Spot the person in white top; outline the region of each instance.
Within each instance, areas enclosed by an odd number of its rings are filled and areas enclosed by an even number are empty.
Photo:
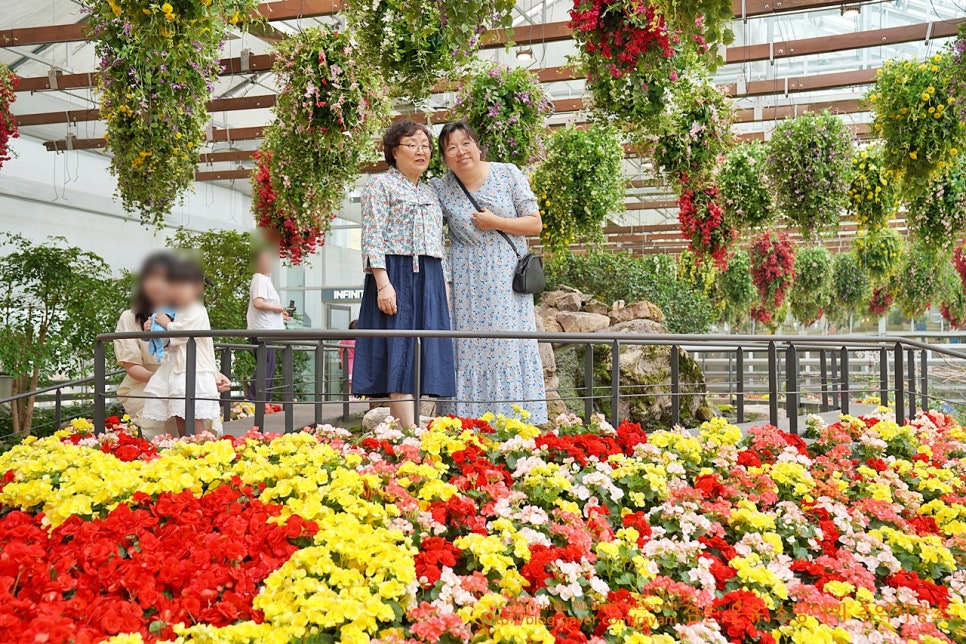
[[[218,382],[219,371],[216,362],[212,337],[197,337],[196,341],[195,402],[195,425],[188,429],[185,425],[185,403],[187,362],[186,349],[188,338],[171,338],[157,372],[150,379],[144,391],[146,398],[142,416],[157,421],[165,421],[174,417],[179,436],[195,434],[205,431],[206,421],[217,422],[220,418]],[[167,313],[155,312],[153,320],[168,331],[199,330],[211,331],[209,317],[201,298],[204,288],[204,277],[200,267],[193,262],[183,260],[173,265],[169,273],[169,300],[175,311],[173,320]]]
[[[255,271],[250,286],[250,297],[247,314],[247,329],[252,331],[285,329],[285,321],[291,319],[287,309],[283,307],[278,293],[271,280],[271,273],[276,257],[267,247],[257,251],[254,260]],[[275,362],[274,350],[270,348],[267,351],[267,381],[260,389],[266,399],[270,399],[274,386]],[[256,385],[254,375],[248,390],[248,399],[255,400]],[[252,344],[259,344],[256,336],[249,339]]]

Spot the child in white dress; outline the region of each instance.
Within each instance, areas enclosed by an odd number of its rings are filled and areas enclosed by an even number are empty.
[[[189,433],[196,434],[204,431],[207,421],[217,424],[220,419],[219,393],[217,386],[218,371],[212,337],[197,337],[196,341],[196,368],[194,396],[195,402],[195,419],[193,428],[185,428],[185,400],[187,361],[186,355],[188,338],[171,338],[159,369],[151,378],[144,391],[147,397],[142,416],[153,420],[164,421],[174,417],[180,437]],[[201,299],[204,288],[204,276],[198,265],[188,261],[181,261],[171,268],[169,280],[172,307],[175,311],[174,319],[162,312],[155,313],[152,320],[169,331],[210,330],[209,317]]]

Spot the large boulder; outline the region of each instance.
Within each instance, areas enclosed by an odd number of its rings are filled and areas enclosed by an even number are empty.
[[[619,365],[621,401],[617,416],[642,423],[648,430],[672,426],[672,409],[669,346],[621,344]],[[654,335],[667,333],[662,310],[652,303],[644,301],[627,304],[621,301],[610,307],[598,301],[569,290],[554,292],[550,301],[570,307],[579,299],[583,307],[579,310],[564,310],[546,305],[546,298],[538,309],[538,316],[547,331],[560,329],[572,333],[616,333]],[[586,395],[586,345],[554,344],[552,353],[546,345],[541,345],[541,357],[544,363],[544,375],[551,418],[565,410],[582,415],[585,411],[582,397]],[[686,351],[680,351],[679,358],[680,421],[684,426],[694,426],[714,415],[713,410],[707,405],[705,379],[698,364]],[[610,342],[594,346],[592,366],[594,409],[611,417],[611,383],[612,363]]]
[[[578,292],[570,290],[558,290],[542,293],[540,300],[542,306],[563,311],[569,311],[573,312],[580,311],[583,305],[583,296]]]
[[[555,316],[557,321],[565,332],[570,333],[593,333],[610,326],[610,319],[608,316],[595,313],[585,312],[576,312],[562,311]]]

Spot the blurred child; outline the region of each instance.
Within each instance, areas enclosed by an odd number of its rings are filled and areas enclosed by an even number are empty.
[[[355,352],[355,339],[343,339],[338,343],[346,348],[340,348],[339,352],[340,356],[340,362],[343,369],[343,373],[347,373],[347,392],[350,400],[356,400],[352,393],[352,375]],[[358,328],[358,320],[352,320],[347,329],[354,330]]]
[[[173,338],[169,340],[168,350],[158,370],[145,387],[146,400],[143,415],[150,419],[163,421],[174,417],[180,437],[205,431],[206,421],[217,424],[220,418],[219,394],[217,383],[219,374],[216,362],[213,341],[210,337],[195,338],[196,352],[195,390],[192,395],[195,399],[195,419],[193,428],[185,428],[185,406],[187,359],[187,338]],[[202,302],[204,275],[197,263],[183,259],[175,262],[169,273],[170,306],[175,310],[174,319],[165,312],[157,312],[152,317],[154,323],[169,331],[210,330],[208,314]]]

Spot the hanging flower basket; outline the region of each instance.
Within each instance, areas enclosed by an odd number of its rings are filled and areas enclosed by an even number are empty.
[[[898,201],[896,176],[894,171],[884,167],[881,145],[873,145],[857,152],[852,161],[852,179],[850,187],[848,204],[849,210],[861,227],[867,230],[877,230],[885,226],[895,214],[899,205]]]
[[[832,259],[828,250],[822,246],[801,248],[795,255],[795,281],[789,295],[790,312],[805,327],[810,326],[822,317],[829,304],[831,295]]]
[[[806,240],[812,239],[826,230],[833,231],[837,229],[840,213],[847,203],[853,148],[852,136],[840,118],[826,111],[821,114],[808,113],[780,123],[776,129],[769,144],[770,154],[768,163],[770,181],[775,193],[776,203],[781,214],[796,226]]]
[[[717,178],[727,216],[739,227],[753,229],[768,225],[774,220],[775,211],[771,191],[767,182],[767,160],[768,152],[766,146],[759,142],[740,144],[727,153],[718,172]]]
[[[868,299],[870,286],[868,276],[858,261],[854,253],[848,252],[842,252],[835,255],[832,264],[832,293],[828,315],[837,322],[847,322],[852,314],[861,314],[864,306]]]
[[[220,46],[234,26],[254,16],[259,0],[206,0],[202,2],[170,2],[146,4],[140,0],[81,0],[89,16],[90,35],[100,60],[98,78],[102,118],[107,124],[106,140],[112,156],[110,169],[117,181],[117,193],[126,211],[139,212],[143,223],[157,226],[193,185],[199,150],[203,144],[208,117],[206,105],[220,70],[217,64]]]
[[[416,101],[427,98],[439,80],[453,77],[474,60],[483,34],[488,30],[512,27],[513,0],[404,0],[396,2],[374,2],[370,0],[348,0],[342,10],[353,32],[360,40],[365,64],[374,66],[382,72],[393,95]]]
[[[894,230],[886,228],[865,233],[861,231],[856,237],[853,243],[853,249],[859,264],[868,275],[874,287],[886,285],[899,269],[904,243],[902,237]]]
[[[689,247],[699,258],[710,257],[720,269],[726,269],[730,245],[737,239],[737,230],[727,221],[718,190],[714,185],[701,189],[685,191],[678,200],[679,218],[682,234],[690,243]]]
[[[11,110],[12,103],[16,101],[15,89],[19,82],[19,78],[5,65],[0,62],[0,169],[6,161],[10,160],[11,154],[9,146],[11,139],[19,137],[17,121]]]
[[[481,140],[487,160],[512,163],[522,167],[534,162],[543,157],[543,139],[546,130],[545,118],[553,112],[552,104],[537,77],[525,68],[510,68],[493,65],[470,77],[456,100],[455,113],[475,129]]]
[[[274,71],[282,85],[275,108],[276,120],[266,131],[258,164],[253,172],[253,208],[258,226],[279,240],[281,256],[296,264],[321,245],[350,185],[358,176],[360,163],[375,161],[375,147],[372,142],[388,119],[389,106],[378,70],[359,62],[357,46],[347,33],[321,27],[308,29],[279,43]]]
[[[538,198],[543,224],[541,240],[549,250],[562,250],[576,242],[596,242],[603,238],[602,225],[607,216],[624,210],[626,183],[622,169],[624,156],[620,133],[615,127],[604,124],[594,124],[584,130],[570,127],[557,130],[551,136],[546,157],[534,171],[533,188]]]
[[[771,314],[781,309],[785,303],[785,300],[795,281],[795,251],[786,234],[782,232],[766,231],[753,240],[749,248],[750,272],[759,297],[759,303],[753,310],[753,317],[760,322],[766,323],[775,317]]]
[[[934,303],[938,305],[943,293],[943,264],[949,259],[940,250],[918,241],[910,244],[904,255],[895,278],[894,299],[904,315],[911,319],[919,317]]]
[[[885,168],[894,172],[902,186],[901,193],[904,197],[914,197],[924,192],[936,175],[944,171],[958,154],[964,138],[964,127],[954,103],[956,94],[953,72],[954,63],[950,54],[937,54],[921,62],[912,60],[886,61],[867,97],[873,113],[873,129],[883,141],[883,161]]]
[[[870,297],[868,309],[870,314],[873,318],[879,318],[886,314],[891,308],[893,304],[893,299],[888,288],[883,286],[874,289]]]
[[[718,290],[724,304],[723,317],[726,322],[736,326],[745,322],[757,294],[756,288],[751,275],[751,266],[748,251],[744,250],[738,250],[730,258],[727,268],[718,275]]]
[[[706,80],[696,84],[684,81],[675,85],[670,113],[666,116],[654,150],[655,165],[671,180],[677,183],[683,191],[690,184],[705,185],[712,180],[719,158],[723,156],[732,140],[731,126],[734,119],[734,113],[728,98],[716,87]]]
[[[926,187],[923,191],[909,201],[906,216],[913,237],[940,250],[948,251],[966,228],[966,169],[959,161],[955,167],[938,174]]]

